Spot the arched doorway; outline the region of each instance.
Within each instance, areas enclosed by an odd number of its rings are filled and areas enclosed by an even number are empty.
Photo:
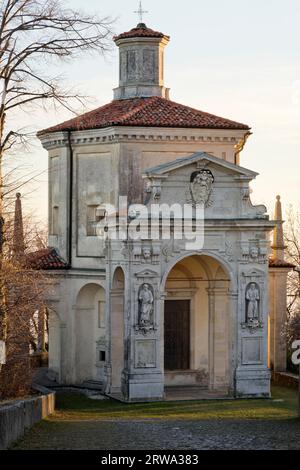
[[[80,383],[90,380],[102,382],[103,376],[103,370],[105,362],[106,348],[105,350],[106,335],[105,312],[105,290],[99,284],[91,283],[84,286],[80,291],[77,297],[75,319],[75,335],[76,339],[75,354],[75,361],[76,383]]]
[[[230,298],[229,293],[230,279],[221,263],[209,255],[193,255],[184,258],[177,262],[169,272],[165,284],[164,319],[164,370],[166,387],[179,386],[193,386],[205,389],[228,391],[231,382],[230,369]]]
[[[110,317],[111,327],[111,365],[112,369],[111,376],[111,393],[121,393],[122,378],[122,374],[124,367],[124,324],[125,326],[124,317],[124,299],[125,277],[122,268],[118,267],[115,271],[113,277],[111,295],[111,313]]]

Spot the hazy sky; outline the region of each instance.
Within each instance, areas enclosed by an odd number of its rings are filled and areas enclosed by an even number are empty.
[[[242,154],[241,164],[261,174],[253,184],[253,202],[266,204],[272,214],[276,194],[281,194],[284,205],[299,203],[300,135],[300,0],[188,0],[184,2],[177,0],[143,0],[143,7],[150,12],[144,18],[148,26],[171,36],[171,40],[166,49],[165,72],[166,86],[170,87],[172,100],[215,114],[249,124],[253,132]],[[59,74],[62,70],[68,82],[93,97],[87,108],[92,109],[112,100],[112,87],[117,86],[118,68],[117,51],[115,47],[113,51],[105,60],[100,56],[84,57],[58,68]],[[138,0],[69,0],[69,6],[119,18],[113,27],[118,34],[137,25],[138,19],[133,12],[138,6]],[[47,177],[46,172],[35,185],[36,192],[24,196],[24,210],[32,209],[41,217],[47,217]],[[38,130],[72,117],[67,111],[52,112],[40,111],[19,116],[23,125],[35,125]],[[29,167],[41,171],[47,168],[47,154],[39,144],[23,157]]]

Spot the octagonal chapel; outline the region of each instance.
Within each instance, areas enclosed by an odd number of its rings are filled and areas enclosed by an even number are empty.
[[[251,133],[249,126],[173,102],[164,83],[164,51],[170,38],[139,23],[137,27],[114,38],[119,51],[119,86],[114,91],[113,101],[81,116],[40,132],[39,137],[49,156],[49,251],[42,261],[42,269],[51,270],[55,289],[49,299],[49,367],[52,378],[61,384],[80,385],[101,390],[105,394],[127,401],[161,400],[177,389],[193,389],[197,396],[270,397],[270,370],[281,371],[286,367],[285,341],[280,333],[286,316],[286,280],[290,265],[285,262],[280,197],[276,201],[275,220],[271,221],[264,206],[251,204],[249,185],[257,176],[256,172],[240,166],[240,155]],[[200,244],[190,243],[188,232],[182,232],[183,223],[188,220],[191,233],[199,234]],[[149,214],[154,205],[159,208],[155,222],[150,228]],[[131,225],[139,228],[140,237],[127,237]],[[198,227],[196,223],[196,213],[199,206],[205,221]],[[127,236],[117,237],[109,236],[116,228]],[[190,209],[189,217],[184,212],[187,205]]]

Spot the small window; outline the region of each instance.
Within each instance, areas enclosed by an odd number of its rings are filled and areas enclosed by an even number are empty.
[[[105,218],[106,212],[103,208],[102,210],[98,205],[91,205],[87,206],[87,226],[86,228],[87,236],[96,236],[97,234],[97,224],[102,220]]]
[[[96,236],[96,212],[97,206],[87,206],[87,236]]]
[[[106,352],[104,351],[99,351],[99,361],[101,362],[105,362],[106,358]]]

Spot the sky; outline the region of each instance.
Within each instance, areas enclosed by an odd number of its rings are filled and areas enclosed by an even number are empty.
[[[165,51],[165,85],[171,88],[171,100],[250,125],[253,133],[241,155],[241,165],[259,173],[256,181],[252,183],[252,202],[259,204],[265,204],[272,216],[276,195],[281,194],[284,209],[290,204],[299,204],[300,148],[300,4],[299,0],[190,0],[143,0],[143,8],[148,11],[144,18],[147,26],[171,36],[171,40]],[[62,73],[67,83],[90,97],[87,104],[88,111],[112,100],[112,88],[117,87],[118,69],[117,48],[113,46],[112,51],[105,57],[98,55],[85,55],[64,65],[52,66],[54,74]],[[41,219],[47,219],[47,153],[36,140],[32,148],[16,157],[17,162],[26,162],[24,169],[25,174],[30,169],[42,173],[33,184],[30,191],[25,191],[23,203],[24,211],[32,211]],[[74,8],[117,19],[113,26],[115,33],[126,31],[137,25],[139,19],[134,12],[138,7],[138,0],[71,0],[65,3]],[[37,130],[56,124],[73,116],[64,109],[54,111],[41,109],[34,112],[16,116],[17,120]]]

